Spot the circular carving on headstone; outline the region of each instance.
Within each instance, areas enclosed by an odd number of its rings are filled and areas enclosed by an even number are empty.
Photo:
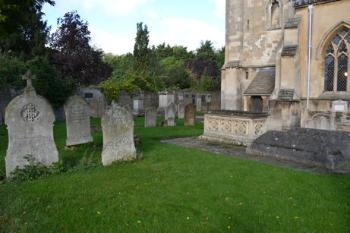
[[[40,112],[37,110],[35,105],[30,103],[24,106],[21,111],[21,116],[25,122],[33,122],[37,120],[39,116]]]

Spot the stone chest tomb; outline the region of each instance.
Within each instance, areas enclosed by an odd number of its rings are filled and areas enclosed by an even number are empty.
[[[106,111],[102,118],[103,140],[102,162],[104,166],[110,165],[115,161],[119,161],[132,160],[136,159],[136,151],[134,141],[134,124],[133,120],[132,113],[123,107],[120,106],[113,102],[112,104]]]
[[[5,116],[9,139],[6,157],[6,176],[9,177],[16,168],[22,168],[29,163],[29,159],[35,163],[49,166],[58,161],[58,153],[53,136],[53,125],[55,118],[52,108],[46,99],[36,94],[31,82],[32,76],[30,72],[28,72],[24,77],[27,81],[27,86],[24,91],[24,94],[21,95],[12,100],[7,106]]]
[[[79,96],[73,96],[69,98],[64,107],[66,116],[67,136],[66,146],[71,146],[83,144],[93,141],[91,134],[90,121],[90,108],[83,98]]]

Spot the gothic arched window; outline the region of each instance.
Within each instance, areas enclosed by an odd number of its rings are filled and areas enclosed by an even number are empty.
[[[347,87],[349,82],[348,78],[349,70],[349,60],[350,38],[350,31],[348,28],[344,28],[338,32],[332,39],[327,48],[325,58],[325,91],[349,91]]]
[[[271,6],[271,20],[270,24],[272,28],[276,28],[280,27],[280,5],[278,1],[277,0],[273,0]]]

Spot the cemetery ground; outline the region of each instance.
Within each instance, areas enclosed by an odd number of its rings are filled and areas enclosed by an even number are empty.
[[[134,162],[120,163],[107,167],[101,166],[102,134],[99,129],[100,123],[98,119],[92,120],[94,143],[65,150],[66,133],[65,122],[55,123],[55,138],[62,166],[69,171],[30,181],[18,182],[0,181],[0,232],[151,232],[322,232],[333,233],[350,232],[350,176],[319,174],[252,161],[161,143],[162,139],[201,135],[203,126],[199,124],[193,127],[184,127],[180,121],[176,127],[154,128],[144,128],[143,118],[136,118],[135,132],[139,139],[137,149],[142,158]],[[5,177],[4,160],[7,144],[7,136],[5,127],[1,125],[0,132],[1,176]]]

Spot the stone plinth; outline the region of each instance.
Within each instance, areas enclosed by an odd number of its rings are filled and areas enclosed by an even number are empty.
[[[69,98],[64,107],[66,116],[67,138],[66,145],[71,146],[83,144],[88,143],[94,141],[91,135],[90,118],[90,108],[83,98],[79,96],[73,96]]]
[[[114,103],[112,103],[111,107],[109,107],[102,118],[103,139],[103,143],[102,162],[104,166],[111,165],[115,161],[121,161],[132,160],[136,159],[136,151],[134,141],[134,123],[132,113],[126,109]]]
[[[254,140],[265,132],[265,123],[267,118],[267,114],[258,114],[248,113],[242,112],[222,111],[216,113],[210,114],[206,114],[204,118],[204,134],[200,138],[203,140],[215,142],[219,142],[246,146],[252,143]]]

